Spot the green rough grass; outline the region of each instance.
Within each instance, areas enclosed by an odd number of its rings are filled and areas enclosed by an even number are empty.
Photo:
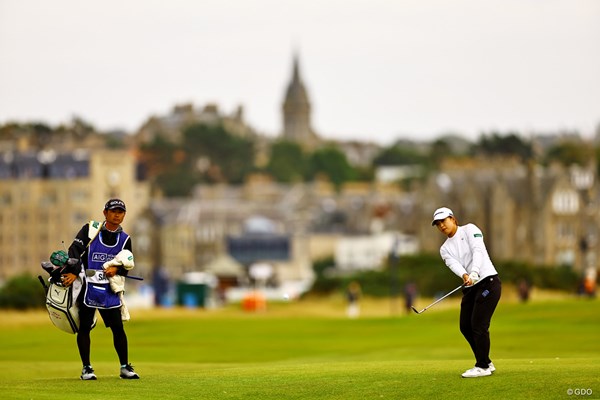
[[[20,314],[0,312],[0,391],[3,399],[75,399],[88,397],[96,399],[390,399],[533,399],[600,398],[600,301],[577,299],[556,301],[548,300],[524,304],[501,302],[494,317],[492,328],[492,358],[498,370],[491,378],[462,379],[459,374],[474,364],[470,350],[458,330],[458,306],[453,298],[444,307],[434,308],[421,315],[397,316],[367,316],[354,320],[343,318],[343,309],[320,313],[314,311],[335,307],[328,303],[306,302],[272,305],[265,314],[246,314],[233,308],[215,311],[181,310],[133,311],[133,320],[127,324],[131,360],[142,378],[138,381],[123,381],[118,378],[118,365],[111,341],[110,331],[101,326],[92,332],[92,359],[99,381],[79,382],[80,365],[74,336],[59,331],[50,324],[45,313]],[[567,395],[567,389],[592,389],[592,395]]]

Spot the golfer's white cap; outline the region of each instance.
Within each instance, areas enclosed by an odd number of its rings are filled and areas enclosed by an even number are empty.
[[[443,220],[448,217],[453,215],[453,214],[452,210],[446,207],[442,207],[437,209],[434,211],[433,216],[432,226],[435,225],[436,221]]]

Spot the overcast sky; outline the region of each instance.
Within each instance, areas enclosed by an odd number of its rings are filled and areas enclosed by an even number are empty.
[[[176,103],[191,102],[199,108],[212,101],[225,113],[232,113],[239,104],[244,105],[246,121],[258,131],[274,137],[282,128],[281,105],[291,75],[293,54],[299,53],[301,73],[313,106],[312,125],[325,138],[372,140],[387,144],[400,137],[430,139],[452,130],[475,140],[481,132],[577,130],[590,137],[600,122],[600,1],[596,0],[111,0],[0,0],[0,123],[41,121],[55,126],[77,115],[102,130],[119,128],[134,132],[151,114],[166,115]]]

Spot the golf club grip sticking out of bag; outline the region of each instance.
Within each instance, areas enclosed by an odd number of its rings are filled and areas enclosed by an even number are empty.
[[[422,313],[431,307],[440,302],[462,288],[466,286],[465,285],[464,283],[459,286],[453,290],[437,300],[432,303],[424,308],[420,311],[418,311],[415,307],[411,307],[414,312],[418,314]]]
[[[144,280],[143,278],[139,276],[135,276],[127,275],[125,278],[142,281]],[[86,270],[86,276],[90,277],[95,275],[96,271],[94,270],[88,270],[90,269]]]

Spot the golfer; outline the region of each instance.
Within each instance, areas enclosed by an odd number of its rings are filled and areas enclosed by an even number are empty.
[[[501,296],[501,282],[485,246],[481,230],[475,224],[467,224],[460,227],[451,209],[443,207],[434,211],[432,225],[436,226],[440,232],[448,237],[440,249],[440,254],[448,268],[463,280],[464,284],[460,316],[460,329],[473,351],[476,361],[475,366],[461,374],[466,378],[490,376],[495,368],[489,357],[490,347],[489,328],[492,316]]]
[[[113,337],[113,343],[120,362],[120,378],[125,379],[139,379],[139,375],[134,370],[128,360],[128,343],[122,320],[121,311],[122,302],[119,296],[111,290],[107,278],[116,275],[127,275],[127,271],[122,267],[112,266],[103,270],[103,263],[113,258],[122,250],[132,250],[130,236],[124,232],[121,225],[126,213],[125,203],[119,199],[109,199],[105,205],[103,212],[105,220],[102,224],[93,221],[83,226],[79,231],[69,249],[69,257],[79,259],[80,263],[72,267],[67,273],[63,274],[63,284],[67,286],[73,283],[83,268],[87,272],[92,272],[88,276],[77,302],[79,308],[80,328],[77,334],[77,344],[83,367],[80,379],[85,380],[96,380],[97,378],[90,362],[90,349],[91,345],[90,332],[94,325],[95,314],[98,309],[106,327],[111,329]],[[90,234],[92,224],[98,224],[99,229],[96,234]]]

